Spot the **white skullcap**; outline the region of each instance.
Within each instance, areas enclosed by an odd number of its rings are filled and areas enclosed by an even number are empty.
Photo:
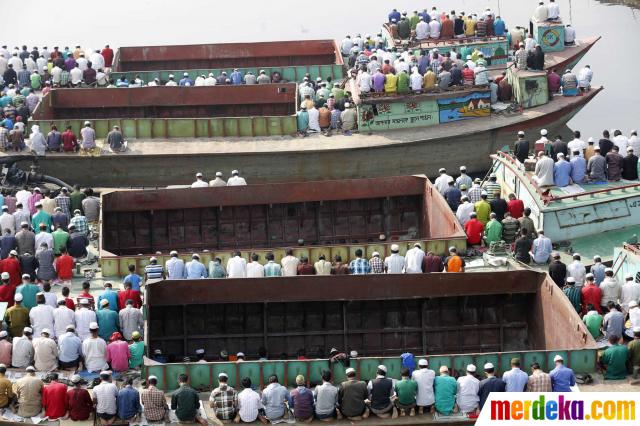
[[[197,172],[196,175],[196,177],[202,177],[203,176],[201,172]]]
[[[372,253],[372,257],[380,256],[379,252],[376,251]]]
[[[34,372],[36,371],[35,367],[31,366],[27,366],[25,370],[28,372]]]
[[[354,350],[352,350],[349,355],[350,355],[350,358],[357,358],[358,356],[358,352]]]
[[[608,267],[609,268],[605,268],[605,272],[613,272],[613,269]]]
[[[238,352],[236,356],[239,358],[241,357],[245,357],[245,354],[242,352]]]
[[[16,293],[14,297],[14,301],[19,302],[21,302],[23,299],[23,295],[20,293]]]
[[[559,355],[555,355],[554,360],[554,362],[563,361],[564,361],[563,357],[562,356],[558,354]]]
[[[421,359],[418,361],[418,365],[421,366],[428,366],[428,360],[426,359]]]
[[[228,375],[226,373],[222,372],[220,373],[219,373],[218,377],[221,378],[228,378]]]
[[[179,253],[175,250],[172,250],[170,253],[171,256],[177,255]]]
[[[345,370],[345,374],[348,375],[356,372],[354,368],[348,368]]]
[[[466,170],[466,166],[460,166],[459,170],[461,171]]]
[[[96,322],[91,322],[89,325],[89,329],[91,330],[95,330],[99,329],[98,323]]]
[[[594,277],[593,273],[588,273],[584,276],[587,278],[594,278]]]
[[[494,365],[490,362],[484,364],[484,370],[494,369]]]
[[[218,172],[215,173],[216,177],[222,177],[223,175],[223,173],[218,171]]]
[[[16,250],[11,250],[9,254],[11,255],[18,256],[18,254]],[[26,275],[28,275],[27,273]]]
[[[156,257],[152,257],[151,256],[150,261],[157,261],[157,258]]]
[[[239,171],[234,169],[234,171],[233,169],[231,173],[232,175],[235,174],[239,174]]]
[[[525,135],[525,132],[521,130],[519,132],[518,130],[518,135],[521,136]]]
[[[399,246],[396,244],[392,244],[391,246],[391,250],[394,251],[399,251]]]
[[[148,378],[148,381],[155,380],[157,381],[158,380],[156,376],[152,375],[151,374]]]
[[[575,278],[573,277],[569,277],[566,279],[567,283],[575,283]]]
[[[380,365],[376,368],[379,370],[384,371],[382,372],[387,373],[387,367],[383,365]]]
[[[48,328],[43,328],[41,332],[41,334],[45,334],[50,335],[51,333],[50,329]]]
[[[476,366],[473,364],[469,364],[468,366],[467,364],[466,371],[474,373],[475,371],[476,373]]]
[[[548,133],[549,132],[545,129],[542,129],[540,132],[540,133],[542,136],[546,136]]]
[[[3,330],[1,331],[0,332],[0,338],[3,338],[8,336],[8,335],[7,331]]]
[[[350,103],[346,102],[344,106],[346,107],[344,108],[349,108],[350,107]]]
[[[0,278],[4,280],[6,279],[10,279],[10,274],[7,272],[3,272],[0,274]]]
[[[633,333],[640,333],[640,326],[635,326],[637,327],[633,327]]]

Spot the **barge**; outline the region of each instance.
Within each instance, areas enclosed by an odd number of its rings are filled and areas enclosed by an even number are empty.
[[[116,53],[111,77],[115,79],[124,77],[131,81],[138,76],[147,83],[157,78],[162,82],[167,82],[170,73],[181,79],[185,72],[193,79],[201,75],[212,73],[217,77],[224,71],[230,75],[236,67],[243,75],[251,71],[257,76],[262,69],[268,76],[273,78],[275,72],[285,81],[300,82],[308,72],[314,80],[319,76],[324,80],[330,77],[334,82],[343,78],[344,64],[342,56],[334,40],[305,40],[303,41],[286,41],[159,46],[120,47]]]
[[[614,247],[640,233],[640,181],[627,181],[623,180],[616,182],[575,184],[565,187],[540,188],[533,179],[533,172],[524,170],[511,155],[501,152],[491,155],[493,162],[492,170],[495,174],[505,196],[513,192],[532,212],[530,216],[538,228],[544,229],[545,235],[570,254],[577,251],[588,265],[594,255],[600,255],[604,261],[610,261]]]
[[[456,274],[336,276],[304,276],[257,279],[191,280],[152,283],[146,287],[146,338],[149,354],[158,348],[170,358],[167,364],[147,363],[143,368],[143,375],[157,375],[159,388],[169,391],[177,388],[177,374],[188,373],[193,386],[201,390],[215,389],[219,372],[228,373],[230,386],[239,387],[240,377],[249,376],[255,385],[265,386],[269,375],[278,374],[283,385],[294,386],[296,375],[303,374],[312,386],[321,383],[321,370],[333,370],[335,384],[345,380],[344,364],[329,362],[326,357],[332,347],[357,351],[359,356],[349,362],[362,380],[374,379],[377,365],[387,365],[389,377],[399,379],[401,367],[400,353],[413,352],[417,359],[428,357],[430,368],[437,371],[440,365],[446,365],[462,375],[466,365],[493,362],[499,374],[510,369],[510,358],[519,356],[525,366],[537,361],[544,370],[553,369],[553,357],[559,353],[576,373],[592,373],[596,367],[596,344],[570,303],[546,273],[520,270],[509,272],[487,272]],[[247,357],[245,362],[221,362],[217,356],[223,349],[233,354],[242,351]],[[209,363],[183,363],[181,357],[193,355],[198,348],[205,349]],[[269,360],[257,361],[260,347],[267,350]],[[292,351],[305,352],[307,360],[295,360]]]
[[[452,245],[461,250],[466,249],[466,235],[443,198],[425,176],[402,176],[386,178],[277,184],[259,184],[247,186],[103,192],[100,240],[100,260],[103,276],[127,275],[128,264],[136,264],[141,271],[152,254],[163,264],[171,250],[176,250],[188,261],[192,252],[198,251],[205,265],[216,256],[222,259],[224,265],[234,250],[239,249],[247,260],[251,253],[258,253],[263,263],[266,254],[271,251],[279,262],[287,248],[292,247],[297,257],[306,256],[314,263],[322,253],[330,260],[339,254],[345,262],[354,257],[354,252],[361,248],[368,259],[375,250],[383,257],[390,254],[390,244],[399,244],[402,253],[419,241],[424,249],[444,256]]]

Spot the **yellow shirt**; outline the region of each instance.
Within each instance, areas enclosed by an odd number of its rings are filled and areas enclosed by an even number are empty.
[[[0,375],[0,408],[5,408],[8,404],[10,399],[14,396],[12,388],[12,383],[7,379],[6,379],[4,375]]]
[[[423,89],[426,91],[433,90],[435,87],[436,82],[437,78],[434,72],[430,69],[425,73],[425,74],[423,78]]]
[[[464,26],[465,36],[470,37],[475,35],[475,23],[476,22],[469,18],[465,21]]]
[[[390,73],[386,75],[386,78],[384,87],[385,93],[395,93],[397,90],[397,79],[398,79],[396,75]]]
[[[474,206],[476,214],[477,214],[477,218],[482,224],[486,226],[489,221],[489,217],[491,212],[491,207],[488,202],[484,200],[479,200],[481,201],[476,202]]]

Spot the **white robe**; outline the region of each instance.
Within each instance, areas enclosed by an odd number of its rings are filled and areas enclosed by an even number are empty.
[[[87,371],[92,372],[99,372],[108,367],[106,359],[107,349],[107,344],[101,337],[93,338],[90,337],[84,340],[82,346],[82,351],[84,359],[84,363]]]

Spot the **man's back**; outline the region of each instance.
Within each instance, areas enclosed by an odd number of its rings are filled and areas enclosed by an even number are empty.
[[[182,421],[192,421],[195,419],[200,402],[198,394],[194,389],[187,385],[183,385],[172,395],[171,402],[171,407],[175,412],[178,419]]]
[[[341,383],[338,390],[339,403],[343,414],[349,417],[361,416],[365,409],[365,405],[364,400],[369,398],[367,387],[365,383],[361,381],[352,380],[348,380]]]

